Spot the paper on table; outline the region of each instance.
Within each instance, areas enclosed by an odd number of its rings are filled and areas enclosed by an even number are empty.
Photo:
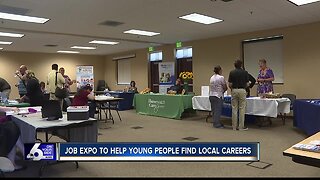
[[[20,103],[16,100],[8,100],[8,103],[11,104],[18,104]]]
[[[6,111],[6,116],[7,116],[16,114],[18,114],[13,111]]]
[[[201,86],[201,96],[209,96],[209,86]]]
[[[95,100],[102,100],[115,98],[112,96],[108,96],[102,95],[104,96],[95,96]]]
[[[297,144],[291,147],[294,149],[300,150],[313,152],[320,153],[320,146],[315,145],[311,144]]]
[[[320,140],[314,140],[312,141],[308,144],[318,145],[319,147],[320,143]]]

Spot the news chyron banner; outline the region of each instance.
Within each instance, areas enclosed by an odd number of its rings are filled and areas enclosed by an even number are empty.
[[[87,143],[41,143],[25,144],[25,148],[26,160],[33,160],[37,161],[42,160],[73,161],[246,161],[251,162],[260,160],[259,155],[260,154],[259,143],[247,142],[241,143]]]

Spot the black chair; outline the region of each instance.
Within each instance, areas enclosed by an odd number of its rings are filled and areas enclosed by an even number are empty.
[[[105,80],[98,80],[98,82],[97,86],[96,91],[104,91],[107,87],[106,88],[106,84]]]
[[[296,99],[296,95],[294,94],[282,94],[282,96],[280,97],[284,98],[288,98],[290,101],[290,110],[293,110],[293,104]],[[283,122],[283,125],[285,125],[286,112],[285,114],[284,112],[284,115],[281,114]]]
[[[294,94],[282,94],[282,96],[281,97],[290,99],[291,103],[290,104],[290,110],[294,109],[293,108],[293,104],[296,99],[296,95]]]

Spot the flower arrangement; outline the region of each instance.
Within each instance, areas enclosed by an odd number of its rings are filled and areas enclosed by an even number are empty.
[[[179,77],[183,79],[184,81],[188,81],[192,79],[193,79],[194,75],[193,77],[193,72],[181,72],[179,75]]]

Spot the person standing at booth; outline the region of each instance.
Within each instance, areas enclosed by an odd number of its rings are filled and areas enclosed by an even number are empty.
[[[250,73],[248,73],[249,79],[249,85],[246,89],[247,93],[247,96],[245,97],[250,97],[250,89],[253,88],[254,84],[255,86],[256,80]]]
[[[50,100],[56,100],[60,102],[62,109],[62,99],[56,97],[55,94],[56,87],[63,88],[64,84],[65,84],[65,80],[63,76],[58,72],[58,65],[56,64],[52,64],[52,69],[50,73],[48,75],[47,80],[48,90],[50,94]]]
[[[68,106],[72,105],[71,104],[71,99],[70,101],[69,96],[71,91],[70,86],[74,84],[72,83],[76,83],[76,80],[71,80],[71,79],[67,74],[66,76],[64,67],[60,67],[62,68],[59,68],[59,74],[60,72],[63,77],[64,77],[65,81],[64,87],[66,88],[67,92],[67,97],[63,99],[63,110],[66,111]]]
[[[15,76],[19,78],[18,84],[15,85],[18,89],[20,97],[22,97],[27,93],[26,86],[26,72],[28,68],[27,69],[26,65],[21,65],[19,69],[15,72]]]
[[[259,59],[259,68],[260,66],[259,74],[257,78],[258,85],[257,90],[258,95],[269,93],[273,93],[273,86],[272,81],[274,81],[274,74],[272,70],[268,66],[267,68],[267,63],[265,59],[261,59],[260,61]]]
[[[248,130],[248,128],[244,127],[245,114],[246,108],[246,96],[247,94],[246,89],[248,85],[249,81],[249,79],[248,72],[243,69],[242,68],[243,62],[240,60],[236,60],[234,64],[235,68],[235,69],[230,72],[228,81],[229,83],[229,87],[231,90],[231,94],[232,98],[231,102],[232,108],[232,122],[233,130]],[[239,117],[238,115],[239,112]]]
[[[222,75],[222,69],[219,65],[214,67],[214,74],[210,79],[210,86],[209,97],[211,105],[212,114],[213,118],[213,126],[216,128],[224,128],[224,126],[220,121],[220,117],[222,112],[223,100],[223,95],[227,88],[226,82],[223,76]]]
[[[43,104],[44,96],[43,92],[41,90],[40,84],[38,79],[36,77],[33,71],[27,70],[26,74],[27,82],[27,94],[22,97],[21,96],[20,102],[26,102],[26,101],[25,99],[29,99],[27,100],[29,103],[30,101],[30,106],[40,106]]]

